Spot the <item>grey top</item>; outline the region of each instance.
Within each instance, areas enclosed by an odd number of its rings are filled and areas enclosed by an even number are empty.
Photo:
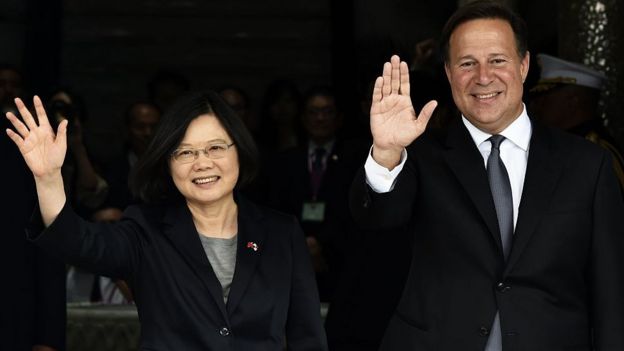
[[[202,245],[210,263],[222,287],[224,300],[227,303],[229,293],[234,273],[236,261],[237,239],[237,235],[235,235],[231,238],[227,239],[207,237],[200,234]]]

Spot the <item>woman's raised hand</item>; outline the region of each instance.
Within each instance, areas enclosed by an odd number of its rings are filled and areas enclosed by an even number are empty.
[[[15,114],[8,112],[6,116],[12,124],[16,131],[7,128],[6,133],[18,147],[26,163],[36,178],[44,178],[48,176],[56,175],[60,174],[60,170],[64,160],[67,148],[67,120],[64,120],[59,124],[56,135],[50,124],[41,100],[38,96],[34,96],[33,101],[37,119],[34,118],[21,99],[16,98],[15,103],[21,116],[21,121]]]

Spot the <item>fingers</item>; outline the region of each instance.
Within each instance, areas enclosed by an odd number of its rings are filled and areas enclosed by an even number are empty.
[[[372,102],[375,103],[380,102],[382,99],[382,88],[384,80],[383,77],[377,77],[374,84],[372,96]]]
[[[65,148],[66,148],[67,144],[67,132],[68,120],[65,119],[60,122],[56,132],[57,132],[56,137],[54,143]]]
[[[400,94],[406,96],[410,96],[410,90],[409,71],[408,66],[406,62],[401,62],[400,65],[400,91],[399,89]]]
[[[428,123],[438,103],[434,100],[431,100],[422,108],[419,115],[417,120],[416,120],[422,127],[424,129]]]
[[[391,82],[390,80],[391,86],[391,93],[394,94],[398,94],[401,82],[400,79],[401,78],[400,73],[400,59],[397,55],[393,55],[391,58]]]
[[[392,69],[391,64],[392,63],[386,62],[383,67],[383,72],[382,76],[383,78],[383,82],[382,91],[383,97],[390,95],[391,91],[391,73]]]
[[[35,109],[39,123],[39,125],[44,126],[48,126],[50,125],[48,120],[47,115],[42,102],[40,98],[36,95],[33,97],[33,101]]]
[[[23,102],[20,98],[15,98],[15,103],[21,116],[29,130],[34,130],[37,126],[37,124],[34,119],[30,112]]]
[[[393,94],[410,95],[409,76],[409,70],[407,64],[401,61],[399,55],[393,55],[390,60],[390,62],[386,62],[383,67],[381,93],[381,98]],[[376,86],[379,81],[376,81]]]
[[[6,116],[17,131],[21,137],[21,138],[25,138],[27,137],[29,133],[29,129],[12,113],[11,112],[7,112]]]
[[[7,128],[6,131],[6,133],[11,140],[17,145],[20,150],[21,150],[23,144],[23,140],[21,136],[16,133],[12,130]]]

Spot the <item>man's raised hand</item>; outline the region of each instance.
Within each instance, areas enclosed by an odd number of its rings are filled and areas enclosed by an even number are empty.
[[[406,62],[401,62],[398,56],[394,54],[389,62],[384,63],[382,76],[377,78],[374,85],[370,118],[371,130],[373,138],[373,158],[381,165],[389,169],[394,168],[400,161],[400,156],[403,149],[410,144],[423,133],[434,110],[437,105],[437,101],[430,101],[422,109],[417,117],[410,98],[409,70]]]

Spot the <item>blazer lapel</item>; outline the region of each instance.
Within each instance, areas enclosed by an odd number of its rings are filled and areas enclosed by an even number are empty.
[[[483,158],[466,128],[459,119],[453,123],[449,128],[446,143],[448,149],[445,155],[447,163],[470,198],[483,219],[493,238],[502,256],[502,246],[494,204],[492,199],[486,171],[484,164]]]
[[[562,170],[562,161],[563,155],[558,155],[558,150],[553,146],[552,139],[544,128],[533,123],[533,132],[529,149],[529,154],[521,202],[519,206],[518,217],[510,255],[505,272],[507,274],[520,257],[540,221],[548,207]]]
[[[228,300],[227,306],[227,310],[230,314],[234,311],[241,300],[252,276],[255,271],[260,258],[263,253],[266,235],[266,229],[262,220],[262,215],[255,206],[239,196],[237,196],[238,212],[238,244],[235,270]]]
[[[192,216],[186,204],[181,203],[178,205],[169,207],[163,218],[163,223],[165,223],[164,232],[168,239],[195,272],[217,304],[224,317],[227,317],[223,296],[222,287],[211,266],[204,250],[198,233],[192,219]]]

